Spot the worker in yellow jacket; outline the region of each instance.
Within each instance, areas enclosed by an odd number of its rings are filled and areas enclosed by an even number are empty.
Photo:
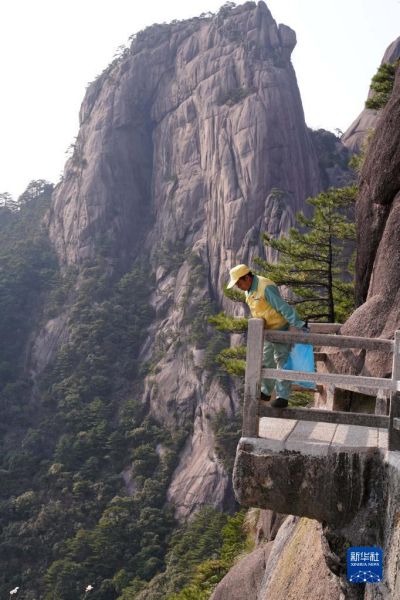
[[[275,283],[267,278],[253,274],[248,266],[241,263],[230,270],[230,280],[227,287],[232,288],[236,286],[245,293],[247,303],[253,317],[264,318],[266,329],[283,330],[288,330],[291,325],[299,329],[306,328],[305,322],[301,320],[293,307],[283,300]],[[291,381],[263,379],[261,383],[261,399],[269,401],[274,387],[276,392],[276,398],[271,402],[271,406],[278,408],[287,408],[291,385]],[[282,369],[287,361],[291,348],[291,344],[275,343],[264,340],[263,363],[265,368],[275,368]]]

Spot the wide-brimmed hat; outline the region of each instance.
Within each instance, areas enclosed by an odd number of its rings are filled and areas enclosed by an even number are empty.
[[[233,288],[239,279],[249,273],[250,273],[251,269],[246,265],[244,264],[240,264],[230,269],[230,280],[227,285],[227,289]]]

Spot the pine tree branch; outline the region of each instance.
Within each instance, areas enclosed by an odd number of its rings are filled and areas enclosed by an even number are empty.
[[[295,300],[296,301],[291,300],[288,302],[292,305],[296,305],[304,303],[313,302],[317,302],[324,303],[328,302],[328,299],[326,298],[307,298],[309,299]]]

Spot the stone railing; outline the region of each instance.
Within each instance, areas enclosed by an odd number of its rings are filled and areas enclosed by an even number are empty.
[[[260,417],[275,417],[292,419],[387,428],[389,432],[389,450],[400,450],[400,331],[395,332],[394,340],[375,338],[356,337],[321,333],[264,330],[264,323],[262,319],[250,318],[248,324],[247,351],[242,437],[258,437],[259,423]],[[368,350],[379,350],[393,352],[392,378],[382,378],[341,374],[293,371],[278,369],[262,369],[264,337],[272,342],[290,343],[303,343],[321,346],[330,346],[342,348],[360,348]],[[360,387],[390,391],[390,408],[389,415],[383,415],[301,408],[292,408],[280,409],[267,406],[265,402],[260,402],[261,378],[283,379],[293,381],[310,381],[319,384],[330,384],[347,387]]]

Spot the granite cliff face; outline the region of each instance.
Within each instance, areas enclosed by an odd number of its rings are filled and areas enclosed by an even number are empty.
[[[364,108],[360,114],[345,132],[341,139],[342,143],[348,148],[353,151],[356,152],[361,150],[363,141],[370,131],[376,127],[378,120],[381,111],[372,109]],[[394,63],[400,56],[400,36],[390,44],[386,50],[382,59],[381,64],[390,63]],[[368,99],[373,95],[373,91],[370,88],[368,95]]]
[[[399,295],[400,242],[399,237],[400,181],[400,72],[397,68],[395,83],[390,100],[382,112],[373,137],[370,142],[360,177],[360,187],[357,202],[356,217],[358,228],[356,275],[356,295],[359,306],[342,328],[342,333],[375,337],[391,338],[396,330],[400,328]],[[332,371],[343,368],[376,376],[386,376],[391,373],[392,357],[381,352],[368,352],[365,356],[350,352],[344,358],[341,353],[332,356]]]
[[[195,242],[201,229],[208,228],[201,245],[207,250],[212,285],[220,283],[225,276],[225,267],[239,255],[246,259],[258,245],[258,233],[267,227],[272,206],[266,206],[266,199],[273,189],[278,189],[285,194],[285,210],[289,214],[302,207],[306,197],[319,189],[319,174],[314,151],[305,127],[301,102],[290,57],[296,42],[295,33],[283,24],[278,28],[264,2],[249,3],[210,19],[197,19],[173,25],[154,26],[137,35],[129,51],[89,87],[80,114],[81,125],[73,156],[66,165],[64,180],[56,192],[50,222],[51,235],[60,255],[68,265],[96,256],[96,245],[106,235],[118,257],[136,253],[144,241],[149,249],[168,241]]]
[[[293,534],[293,517],[289,517],[279,531],[275,540],[258,549],[243,562],[239,562],[217,587],[212,599],[219,600],[234,597],[237,590],[242,588],[245,596],[252,599],[305,597],[320,600],[324,598],[377,600],[398,598],[399,593],[398,560],[400,543],[398,518],[399,478],[398,452],[383,452],[369,481],[373,481],[370,518],[360,510],[353,524],[346,524],[343,528],[324,525],[322,536],[315,521],[301,519],[296,526],[299,532],[307,529],[307,536],[302,537],[299,551],[306,551],[299,568],[289,572],[299,554],[293,551],[292,545],[298,533]],[[356,290],[359,307],[341,329],[342,334],[390,338],[400,327],[400,294],[399,290],[400,248],[399,230],[400,206],[400,70],[399,66],[391,99],[382,111],[373,136],[370,141],[361,174],[356,216],[358,229],[356,277]],[[377,585],[363,586],[346,586],[345,566],[338,561],[338,555],[345,556],[342,548],[337,555],[333,549],[343,535],[355,545],[379,545],[384,551],[384,580]],[[391,373],[391,356],[376,352],[338,352],[329,354],[328,371],[360,372],[381,377]],[[251,575],[255,580],[249,592],[245,587]],[[311,531],[315,532],[315,539],[311,541],[308,536]],[[250,566],[251,571],[242,582],[243,575]],[[363,539],[362,544],[357,538],[360,534]],[[304,583],[310,587],[305,590]],[[338,488],[343,492],[344,486]]]
[[[260,544],[253,552],[236,564],[233,568],[217,586],[210,600],[266,600],[270,598],[277,600],[294,600],[298,599],[317,600],[344,600],[345,596],[340,588],[340,580],[328,568],[325,561],[321,526],[316,521],[290,516],[282,524],[274,541]]]
[[[155,25],[134,36],[131,46],[88,88],[80,113],[80,128],[73,154],[66,165],[63,180],[56,190],[48,220],[51,237],[63,265],[81,265],[95,259],[100,250],[112,268],[124,269],[136,260],[145,260],[155,283],[151,301],[156,313],[140,358],[153,363],[152,373],[145,380],[143,400],[157,419],[173,426],[193,425],[170,488],[170,499],[176,504],[178,516],[185,517],[203,503],[223,506],[230,494],[229,478],[215,453],[211,417],[223,408],[230,416],[239,403],[235,389],[225,390],[202,369],[207,335],[193,335],[194,324],[203,307],[226,305],[221,289],[230,267],[237,262],[251,261],[253,255],[264,253],[259,234],[265,230],[277,235],[292,225],[294,212],[304,207],[305,199],[321,190],[321,171],[304,117],[299,92],[290,56],[296,42],[295,32],[285,25],[277,25],[264,2],[248,2],[235,8],[222,8],[217,15],[166,25]],[[49,359],[41,354],[63,331],[63,319],[47,325],[36,345],[35,362],[41,365]]]

